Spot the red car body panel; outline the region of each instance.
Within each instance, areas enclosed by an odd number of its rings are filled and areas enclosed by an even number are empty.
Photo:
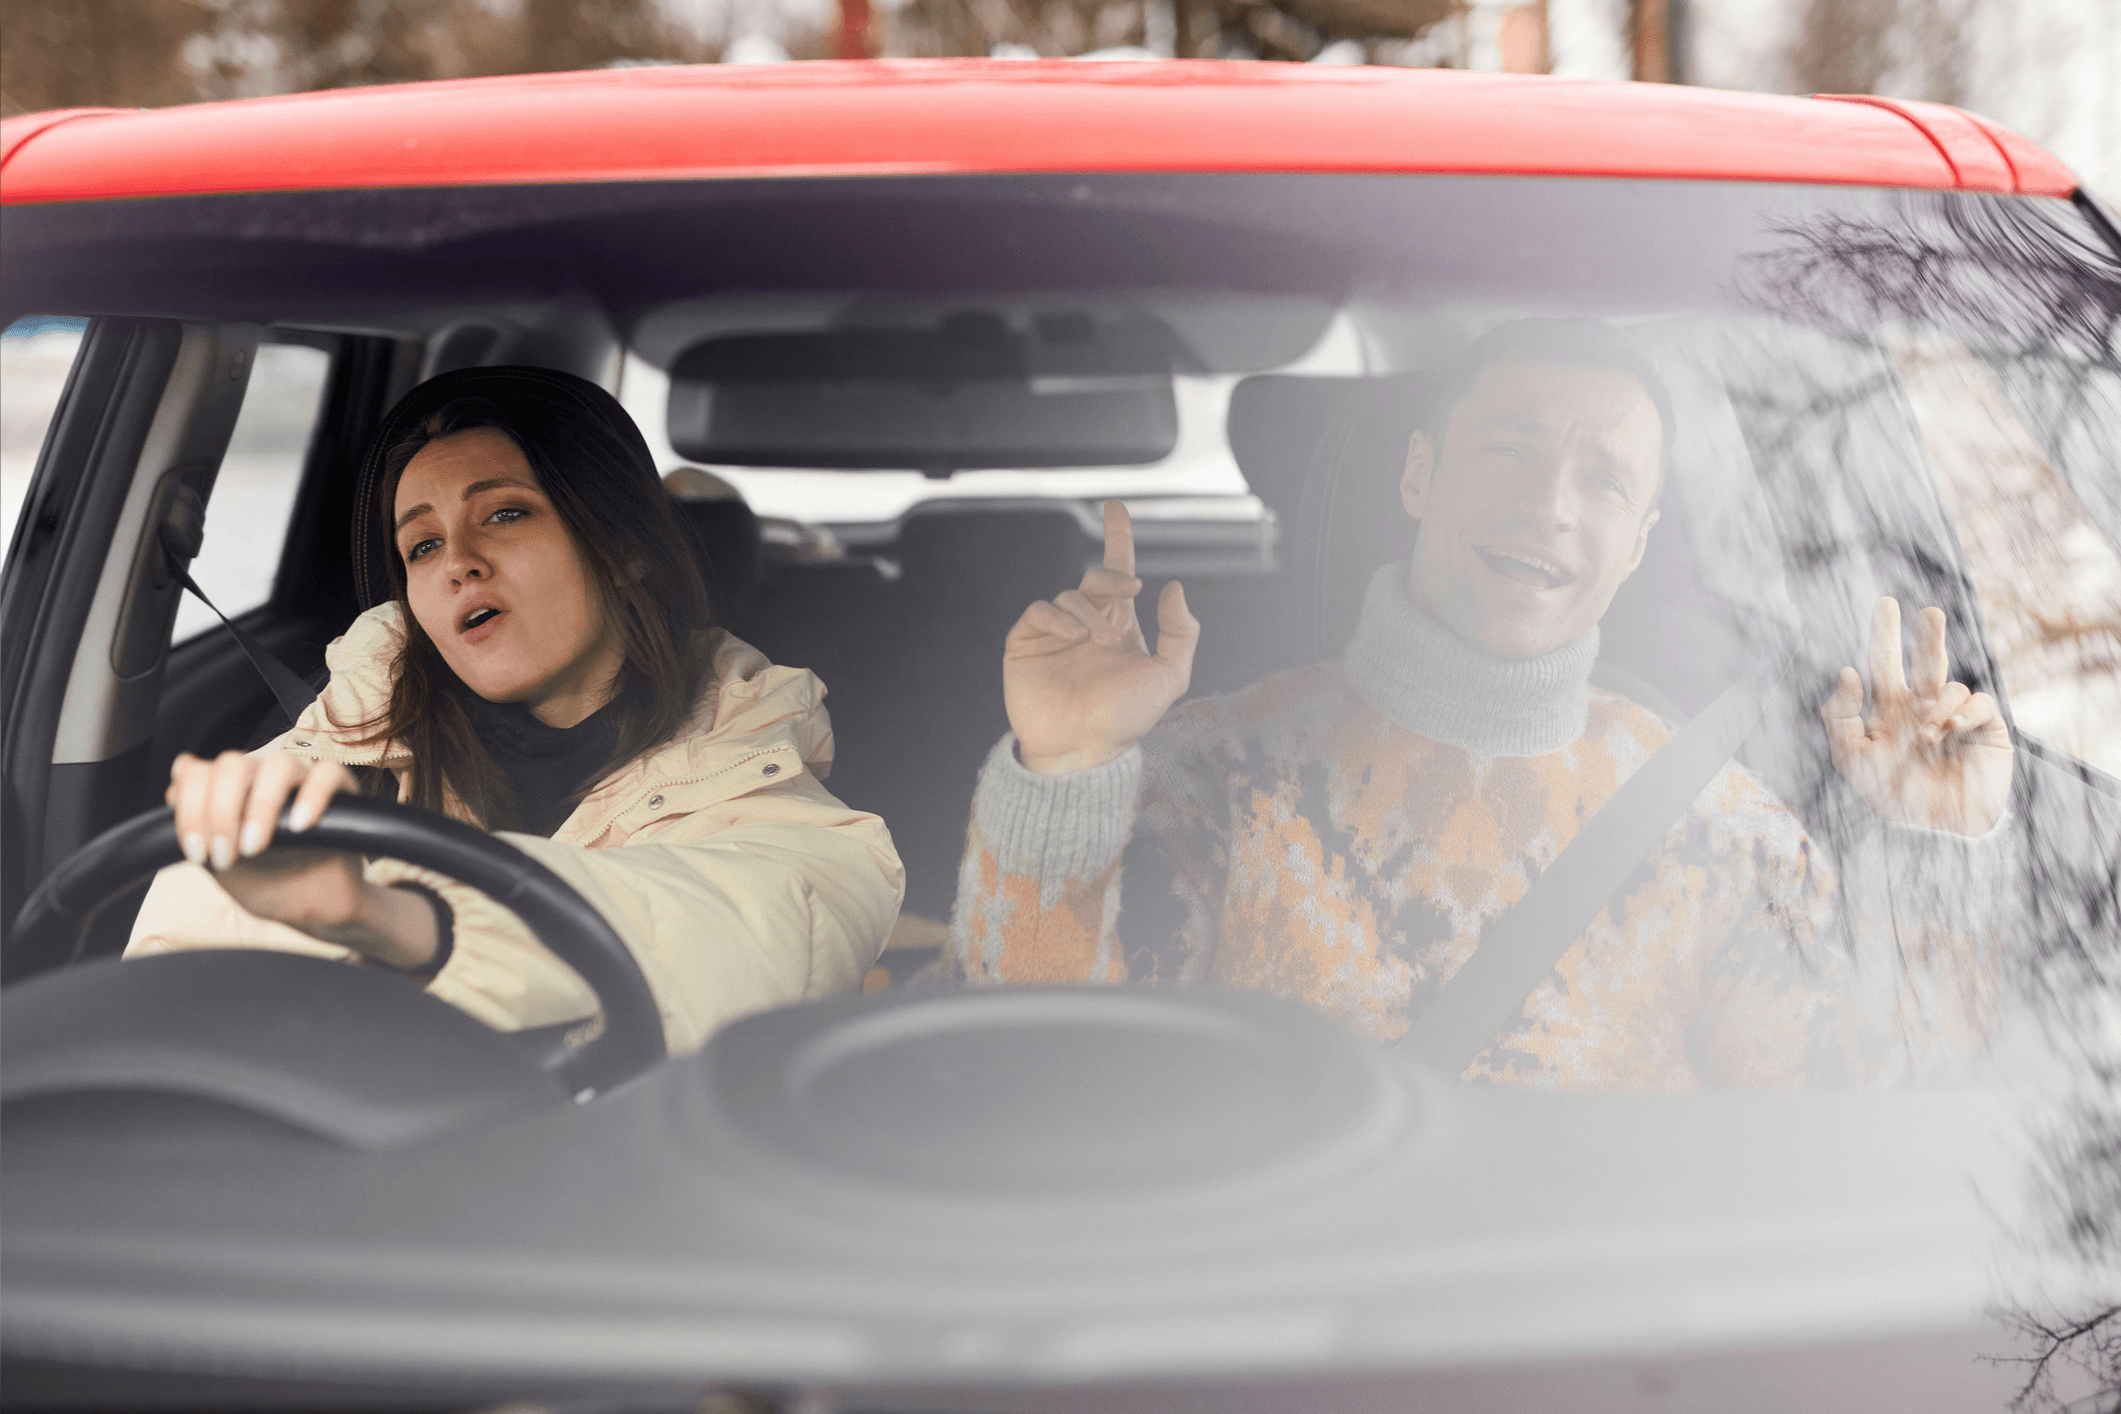
[[[826,174],[1175,171],[1465,173],[1784,181],[2067,195],[2077,184],[2066,168],[2025,139],[1948,107],[1867,99],[1833,102],[1682,87],[1429,70],[1222,62],[1106,63],[943,60],[653,68],[505,77],[340,90],[145,111],[79,110],[23,116],[0,125],[0,199],[10,204],[263,191]]]
[[[1881,98],[1868,95],[1836,95],[1817,95],[1824,100],[1866,104],[1897,113],[1919,128],[1953,169],[1961,187],[1972,190],[2017,191],[2017,175],[2003,150],[1990,134],[1965,113],[1945,105]]]

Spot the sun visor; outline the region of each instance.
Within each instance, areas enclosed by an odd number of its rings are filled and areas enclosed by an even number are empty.
[[[672,364],[667,430],[673,448],[690,460],[721,465],[889,470],[916,469],[935,477],[967,469],[1137,465],[1162,460],[1177,444],[1178,422],[1172,375],[1176,342],[1167,326],[1151,318],[1046,311],[1015,322],[997,312],[968,310],[923,327],[867,327],[729,335],[693,344]]]

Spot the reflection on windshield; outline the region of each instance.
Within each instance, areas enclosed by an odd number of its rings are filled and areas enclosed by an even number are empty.
[[[1907,197],[1897,223],[1822,217],[1787,228],[1788,246],[1761,261],[1763,301],[1851,343],[1883,337],[1927,452],[1961,557],[1937,568],[1969,585],[1982,609],[1999,684],[2037,755],[2018,781],[2025,847],[2006,982],[2013,995],[2027,996],[2066,1060],[2042,1133],[2038,1183],[2047,1201],[2028,1238],[2033,1250],[2062,1249],[2089,1275],[2092,1298],[2048,1298],[2015,1313],[2028,1347],[2023,1408],[2060,1408],[2058,1387],[2087,1376],[2111,1394],[2121,1365],[2121,1304],[2111,1300],[2121,1251],[2121,997],[2114,940],[2121,899],[2121,834],[2114,778],[2121,763],[2121,325],[2121,258],[2059,206]]]

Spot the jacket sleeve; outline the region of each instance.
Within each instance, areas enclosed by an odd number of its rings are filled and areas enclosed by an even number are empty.
[[[981,772],[960,877],[945,977],[970,983],[1143,982],[1200,978],[1213,952],[1226,884],[1230,819],[1226,782],[1231,771],[1241,771],[1220,699],[1204,699],[1182,706],[1133,748],[1100,767],[1056,777],[1039,776],[1020,765],[1011,734],[997,745]]]
[[[667,1046],[674,1054],[696,1050],[719,1026],[746,1014],[853,989],[881,950],[903,896],[903,870],[881,819],[842,805],[808,774],[686,816],[640,842],[599,850],[518,833],[497,835],[552,869],[601,912],[631,949],[657,999]],[[379,880],[414,879],[440,892],[455,912],[455,949],[428,990],[498,1029],[519,1029],[586,1018],[597,1009],[590,989],[509,912],[476,890],[397,861],[378,861],[371,874]]]
[[[123,954],[127,957],[209,948],[254,948],[297,953],[350,963],[359,959],[351,950],[314,938],[287,925],[259,918],[240,907],[205,867],[182,863],[159,870],[144,899]]]
[[[903,872],[885,826],[876,815],[849,809],[806,774],[674,821],[648,842],[598,849],[516,834],[496,835],[553,869],[602,913],[633,951],[658,1001],[667,1045],[673,1053],[697,1049],[720,1025],[745,1014],[852,989],[880,951],[903,893]],[[440,893],[454,912],[455,949],[428,990],[496,1029],[514,1030],[586,1019],[597,1011],[591,990],[511,913],[476,889],[401,861],[379,858],[365,869],[373,882],[416,881]],[[258,947],[354,962],[354,953],[243,911],[205,869],[186,864],[163,870],[148,893],[127,949],[127,956],[200,948]]]
[[[1976,839],[1862,818],[1836,869],[1830,869],[1791,811],[1751,782],[1779,819],[1754,820],[1741,871],[1757,902],[1701,972],[1700,1010],[1687,1042],[1696,1070],[1710,1084],[1777,1089],[1799,1084],[1844,1087],[1951,1078],[1976,1065],[1994,1030],[2003,982],[2001,950],[2013,912],[2016,838],[2007,823]]]

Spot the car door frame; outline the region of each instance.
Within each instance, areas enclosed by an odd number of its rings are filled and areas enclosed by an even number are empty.
[[[180,590],[159,547],[161,524],[186,489],[207,500],[244,393],[260,331],[257,326],[124,317],[92,317],[44,442],[0,581],[0,670],[4,670],[4,738],[0,738],[0,784],[6,845],[0,852],[1,928],[48,870],[106,825],[160,794],[142,772],[150,756],[171,623]],[[20,970],[0,952],[0,969],[11,979]]]
[[[234,621],[302,676],[319,683],[326,646],[362,608],[353,579],[348,536],[360,460],[377,420],[418,368],[419,344],[385,336],[275,331],[283,338],[325,350],[331,359],[323,397],[311,434],[270,597],[263,603],[233,614]],[[259,722],[284,722],[269,691],[231,635],[215,627],[171,646],[160,698],[150,770],[164,771],[176,752],[252,747]]]

